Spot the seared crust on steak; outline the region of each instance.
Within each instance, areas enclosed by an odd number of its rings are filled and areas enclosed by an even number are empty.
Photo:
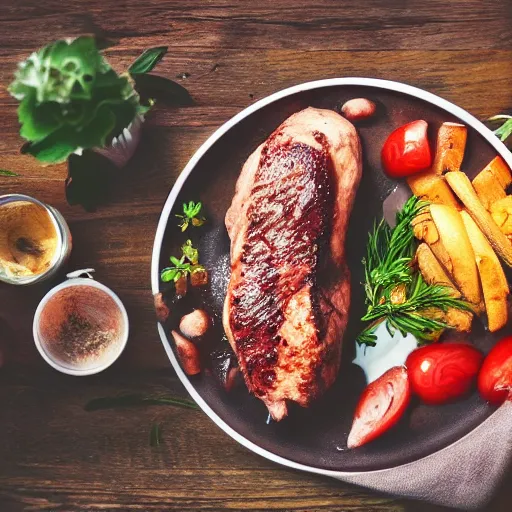
[[[332,384],[336,377],[339,367],[343,334],[347,323],[350,300],[350,276],[345,264],[345,236],[353,200],[361,174],[361,151],[359,139],[352,124],[333,111],[309,108],[291,116],[249,157],[238,180],[232,204],[226,215],[226,224],[231,241],[231,264],[232,272],[224,307],[223,323],[228,338],[238,358],[248,389],[265,402],[274,419],[279,420],[287,415],[287,399],[306,406]]]

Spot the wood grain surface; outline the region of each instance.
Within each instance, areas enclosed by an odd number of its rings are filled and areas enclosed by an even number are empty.
[[[0,284],[0,337],[9,349],[8,360],[0,372],[0,511],[36,510],[59,511],[119,510],[384,511],[439,511],[445,509],[366,492],[362,489],[281,468],[240,447],[199,411],[157,406],[86,412],[83,405],[93,398],[131,392],[186,394],[171,368],[156,331],[149,280],[152,243],[160,211],[175,178],[199,145],[221,124],[254,101],[287,86],[315,79],[343,76],[368,76],[404,81],[441,95],[481,118],[512,108],[512,3],[508,0],[410,0],[333,1],[133,0],[2,0],[0,11],[0,167],[20,174],[17,178],[0,177],[0,194],[19,192],[32,195],[58,208],[69,222],[75,244],[69,268],[95,267],[98,279],[115,290],[126,305],[132,325],[128,347],[118,362],[103,374],[82,379],[61,375],[50,368],[37,353],[31,334],[32,317],[37,304],[52,283],[23,289]],[[117,43],[105,53],[118,70],[124,69],[144,48],[168,44],[170,52],[157,68],[159,74],[178,80],[191,92],[195,104],[180,108],[157,107],[149,117],[137,155],[121,174],[111,203],[92,214],[66,204],[64,193],[65,166],[43,167],[30,157],[20,155],[15,101],[5,91],[17,62],[51,39],[93,33]],[[487,510],[509,512],[512,499],[512,475],[508,477]],[[149,430],[155,421],[162,425],[163,445],[150,447]]]

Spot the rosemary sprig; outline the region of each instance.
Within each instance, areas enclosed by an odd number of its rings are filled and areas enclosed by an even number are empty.
[[[444,286],[427,284],[414,265],[414,257],[417,245],[411,222],[429,204],[412,196],[397,215],[397,226],[393,229],[383,220],[375,226],[369,237],[367,248],[367,258],[363,260],[365,275],[365,288],[367,311],[361,320],[371,322],[357,338],[357,343],[374,346],[376,339],[374,332],[378,325],[385,320],[391,335],[397,329],[404,335],[409,332],[420,341],[431,341],[438,332],[451,326],[435,318],[435,311],[445,311],[449,308],[471,310],[470,306],[465,301],[451,297],[450,289]]]
[[[183,232],[187,229],[190,223],[193,227],[198,227],[202,225],[206,222],[206,218],[200,216],[202,208],[202,203],[200,202],[195,203],[193,200],[188,203],[183,203],[183,214],[176,214],[177,218],[181,219],[181,223],[179,226]]]
[[[149,445],[152,446],[158,446],[163,443],[162,442],[162,438],[161,427],[159,423],[153,423],[151,427],[149,438]]]

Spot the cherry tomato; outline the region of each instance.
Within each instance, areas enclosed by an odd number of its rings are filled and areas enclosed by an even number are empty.
[[[427,136],[427,122],[423,120],[417,120],[402,126],[397,129],[390,134],[383,146],[381,154],[382,164],[387,175],[393,178],[400,178],[408,176],[429,168],[432,164],[432,156],[430,147]]]
[[[410,389],[407,371],[404,366],[391,368],[378,379],[367,386],[359,400],[347,444],[349,448],[355,448],[363,445],[377,438],[396,424],[406,410],[410,400]]]
[[[495,345],[485,359],[478,377],[478,388],[483,398],[488,401],[494,404],[501,404],[506,398],[511,396],[512,384],[512,335],[502,339]]]
[[[471,345],[463,343],[445,343],[428,345],[417,349],[410,354],[406,361],[412,391],[424,402],[428,404],[442,404],[460,398],[469,392],[476,379],[484,358],[482,353]]]

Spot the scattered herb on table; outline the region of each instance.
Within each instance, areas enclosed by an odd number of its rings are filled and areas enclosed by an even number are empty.
[[[179,225],[183,233],[188,227],[190,223],[192,226],[197,227],[202,226],[205,222],[207,218],[200,216],[202,208],[202,203],[200,202],[195,203],[193,200],[188,203],[183,203],[183,214],[175,214],[182,221]]]
[[[19,176],[19,175],[11,171],[6,170],[2,169],[0,169],[0,176],[12,177],[16,177]]]
[[[183,246],[181,247],[182,255],[180,259],[173,256],[170,257],[170,260],[173,265],[162,270],[161,275],[162,282],[170,282],[172,281],[176,283],[179,279],[197,272],[204,272],[206,268],[198,263],[199,257],[199,253],[197,249],[193,247],[191,241],[187,240]]]
[[[375,328],[385,319],[391,335],[397,329],[404,335],[409,332],[420,341],[431,341],[439,331],[451,327],[443,322],[432,318],[428,313],[435,309],[445,311],[450,307],[470,311],[471,307],[465,301],[451,297],[451,289],[441,285],[431,285],[425,282],[421,274],[415,267],[414,260],[417,243],[415,239],[411,222],[428,204],[412,196],[397,215],[396,228],[390,228],[384,219],[374,227],[367,244],[367,256],[363,261],[365,273],[365,288],[367,311],[362,320],[370,323],[357,338],[357,343],[374,346],[376,341]]]
[[[154,423],[151,427],[149,438],[149,442],[150,446],[158,446],[163,443],[162,442],[161,426],[157,423]]]
[[[505,142],[512,134],[512,116],[503,114],[501,115],[497,115],[492,117],[487,120],[493,122],[499,122],[502,124],[493,132],[501,141]]]
[[[138,394],[128,394],[111,397],[102,397],[94,399],[88,402],[83,408],[87,411],[92,411],[122,407],[159,405],[163,405],[193,409],[199,409],[196,403],[190,400],[181,398],[166,396],[146,396]]]

